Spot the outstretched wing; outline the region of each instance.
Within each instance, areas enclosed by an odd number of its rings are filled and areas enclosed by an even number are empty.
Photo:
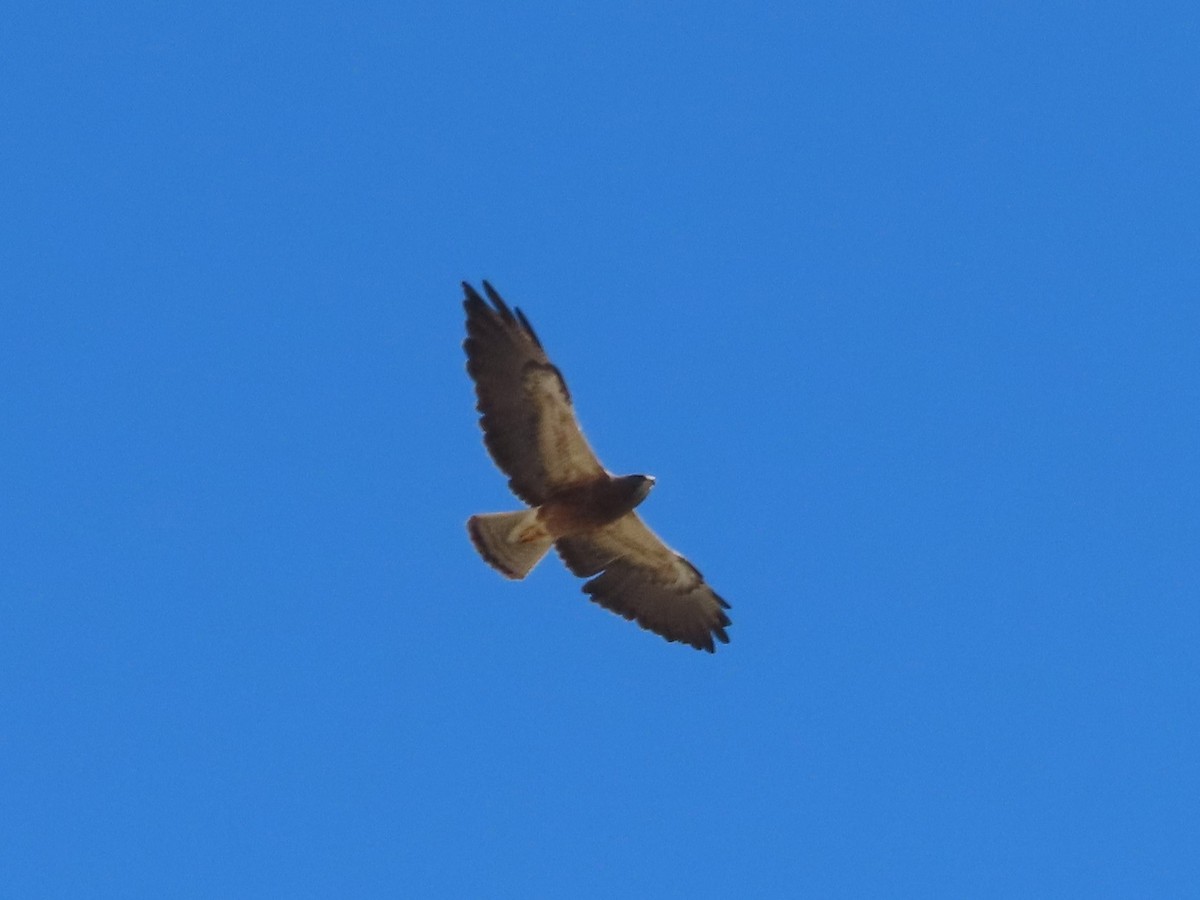
[[[556,542],[556,549],[570,570],[580,576],[598,575],[582,587],[592,600],[670,641],[678,641],[709,652],[714,652],[713,638],[728,644],[725,628],[732,623],[724,611],[730,606],[715,593],[692,564],[669,548],[635,513],[630,512],[612,524],[583,536],[563,538]]]
[[[509,478],[510,489],[523,501],[539,506],[555,490],[603,475],[605,471],[583,435],[574,414],[568,390],[559,370],[550,362],[534,330],[519,309],[512,310],[486,280],[482,283],[491,305],[464,281],[467,338],[464,343],[468,372],[475,382],[485,444],[497,465]]]

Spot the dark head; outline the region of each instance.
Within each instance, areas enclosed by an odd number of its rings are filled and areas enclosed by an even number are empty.
[[[655,483],[655,478],[651,476],[638,474],[640,475],[631,475],[616,479],[625,485],[630,492],[632,501],[635,506],[643,501],[648,494]]]

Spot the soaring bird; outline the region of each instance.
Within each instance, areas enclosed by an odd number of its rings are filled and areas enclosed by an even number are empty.
[[[474,381],[485,444],[497,466],[508,476],[510,489],[529,509],[470,516],[467,525],[470,538],[483,559],[508,578],[523,579],[553,546],[573,574],[591,578],[582,589],[593,601],[659,635],[712,653],[715,639],[727,644],[728,604],[711,589],[697,569],[650,530],[634,510],[647,496],[656,479],[645,474],[614,476],[600,463],[577,422],[568,388],[558,368],[551,363],[535,331],[519,309],[511,309],[487,281],[482,282],[487,301],[469,283],[462,283],[465,294],[467,371]]]

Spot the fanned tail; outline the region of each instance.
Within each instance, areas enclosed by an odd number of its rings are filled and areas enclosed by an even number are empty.
[[[510,512],[473,515],[468,519],[467,526],[472,543],[486,562],[510,579],[523,579],[547,553],[553,540],[537,518],[537,508]]]

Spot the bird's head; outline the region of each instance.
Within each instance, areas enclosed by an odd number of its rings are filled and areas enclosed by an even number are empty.
[[[639,474],[639,475],[628,476],[633,483],[635,495],[639,503],[646,497],[655,483],[656,479],[652,476]]]

